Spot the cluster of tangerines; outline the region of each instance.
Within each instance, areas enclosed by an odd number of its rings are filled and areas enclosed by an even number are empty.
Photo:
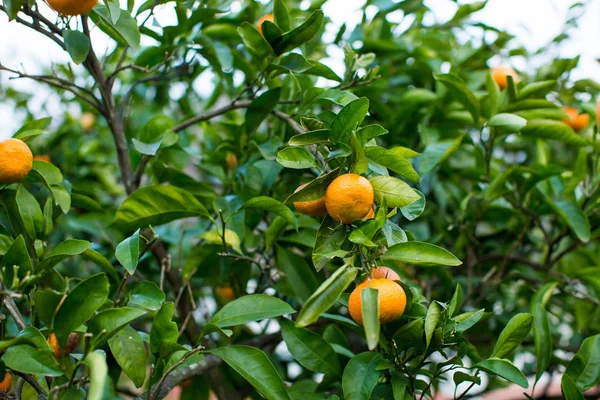
[[[294,206],[298,212],[313,216],[324,216],[328,214],[334,219],[344,224],[350,224],[356,220],[374,218],[373,204],[374,200],[374,190],[368,179],[356,174],[349,173],[340,176],[333,180],[327,189],[324,197],[316,200],[294,202]],[[393,321],[402,315],[406,306],[406,295],[403,288],[395,282],[400,280],[399,274],[387,267],[377,267],[371,271],[369,277],[355,288],[350,297],[348,307],[351,316],[359,325],[363,325],[362,314],[362,290],[369,287],[378,290],[380,313],[379,319],[381,324]],[[304,184],[297,188],[296,192],[308,185]]]
[[[345,224],[350,224],[357,220],[374,217],[373,203],[374,201],[374,191],[372,186],[368,179],[356,174],[348,173],[340,176],[333,180],[327,189],[324,197],[316,200],[294,202],[294,206],[297,211],[304,214],[312,216],[324,216],[328,214],[334,219]],[[298,192],[308,184],[303,184],[295,190]]]
[[[590,120],[588,113],[580,113],[575,107],[564,107],[563,110],[568,117],[562,121],[567,125],[577,132],[581,131],[588,127]],[[491,75],[501,90],[505,89],[508,83],[508,76],[512,77],[514,82],[518,82],[519,78],[515,70],[509,67],[501,66],[491,69]],[[597,115],[600,119],[600,100],[597,106]]]

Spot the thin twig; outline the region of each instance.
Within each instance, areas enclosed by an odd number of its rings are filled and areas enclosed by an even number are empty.
[[[22,378],[34,388],[38,394],[39,395],[38,399],[41,400],[46,400],[48,399],[48,395],[46,392],[35,379],[33,379],[30,375],[16,371],[12,371],[14,374]]]
[[[193,355],[200,351],[205,347],[199,346],[187,353],[184,357],[174,364],[169,368],[167,370],[160,379],[157,384],[156,389],[151,397],[151,400],[157,400],[160,393],[160,389],[163,383],[168,376],[172,372],[181,365],[185,362]]]

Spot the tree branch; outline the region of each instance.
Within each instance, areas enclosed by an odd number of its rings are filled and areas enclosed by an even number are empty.
[[[176,133],[177,133],[197,123],[209,120],[233,110],[239,109],[246,108],[251,104],[251,101],[241,101],[237,102],[233,102],[226,106],[209,111],[205,113],[191,118],[181,123],[172,129]]]
[[[200,362],[194,364],[179,368],[169,373],[168,377],[164,379],[160,387],[158,383],[149,390],[160,398],[164,397],[175,387],[187,380],[195,376],[201,375],[221,365],[224,362],[219,358],[211,354],[207,354]],[[281,332],[256,338],[240,343],[243,345],[262,348],[281,341]],[[145,400],[148,393],[144,393],[136,398],[136,400]]]

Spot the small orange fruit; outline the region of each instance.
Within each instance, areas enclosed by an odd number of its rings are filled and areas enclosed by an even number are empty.
[[[581,114],[573,107],[564,107],[563,110],[567,115],[568,119],[563,120],[564,123],[569,126],[576,131],[580,131],[586,128],[589,124],[589,116],[587,113]]]
[[[263,32],[262,29],[262,25],[265,21],[269,21],[274,22],[274,15],[271,13],[261,17],[258,21],[256,26],[258,31],[262,36]]]
[[[394,281],[400,281],[401,279],[399,275],[393,270],[390,268],[382,266],[373,269],[372,272],[373,279],[386,279]]]
[[[0,383],[0,391],[4,392],[8,392],[11,388],[12,384],[12,377],[7,371],[2,381]]]
[[[88,112],[84,112],[81,116],[80,121],[80,123],[82,127],[85,131],[89,131],[90,130],[94,127],[96,120],[96,116],[92,113]]]
[[[325,196],[325,203],[327,211],[332,218],[345,224],[351,224],[353,221],[365,218],[372,209],[374,198],[374,191],[372,186],[368,179],[356,174],[344,174],[335,179],[328,187]]]
[[[79,343],[80,339],[79,335],[76,333],[70,333],[67,343],[63,352],[58,342],[56,335],[52,333],[48,336],[47,342],[51,347],[54,354],[56,358],[61,358],[69,355],[76,348]]]
[[[598,125],[600,125],[600,100],[599,98],[596,104],[596,117]]]
[[[69,16],[74,16],[89,13],[96,5],[99,0],[47,0],[48,4],[56,11],[61,14]]]
[[[224,287],[218,287],[214,289],[215,295],[217,297],[225,302],[229,302],[234,300],[235,296],[233,290],[230,286],[226,286]]]
[[[506,88],[508,80],[507,77],[512,76],[515,83],[519,81],[518,76],[515,70],[509,67],[501,66],[497,67],[491,68],[491,73],[494,80],[499,86],[500,90],[504,90]]]
[[[33,161],[33,154],[27,145],[21,140],[12,138],[0,141],[0,183],[14,183],[19,182],[25,178],[32,169]]]
[[[47,155],[35,155],[37,156],[33,156],[33,160],[41,161],[50,163],[51,161],[50,157]]]
[[[226,162],[227,166],[230,171],[234,169],[238,166],[238,159],[236,155],[234,153],[228,152],[226,156]]]
[[[348,306],[350,314],[356,323],[363,326],[362,311],[362,290],[369,287],[378,290],[379,305],[380,313],[379,318],[381,325],[398,319],[404,312],[407,300],[406,295],[402,287],[393,281],[388,279],[367,279],[366,281],[356,286],[349,299]]]
[[[312,216],[324,216],[328,213],[325,204],[325,197],[317,200],[301,201],[295,202],[293,203],[296,210],[301,213]],[[308,182],[298,187],[295,191],[295,193],[299,191],[308,185]]]
[[[375,217],[375,213],[374,208],[371,208],[371,212],[370,210],[369,213],[363,218],[366,219],[374,219]]]

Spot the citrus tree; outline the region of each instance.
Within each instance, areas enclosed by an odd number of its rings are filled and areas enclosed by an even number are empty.
[[[321,2],[232,0],[116,2],[48,0],[50,10],[42,1],[4,0],[0,8],[14,24],[23,24],[68,53],[72,61],[35,76],[19,65],[0,64],[5,76],[33,80],[78,111],[56,121],[30,111],[28,94],[2,87],[4,99],[29,114],[25,125],[0,144],[0,249],[2,280],[1,396],[19,399],[162,399],[175,388],[183,399],[395,399],[428,399],[447,391],[456,399],[512,385],[522,386],[523,398],[545,396],[536,384],[544,374],[561,376],[563,398],[579,399],[600,381],[599,195],[597,125],[593,101],[600,89],[596,82],[569,78],[579,59],[556,59],[536,69],[540,57],[566,41],[585,5],[575,4],[563,33],[541,51],[531,55],[507,33],[475,20],[485,1],[460,5],[451,20],[436,23],[422,0],[367,1],[361,25],[329,33]],[[526,59],[532,67],[519,73],[508,67],[490,68],[489,60],[500,54],[509,66],[512,55]],[[345,55],[342,75],[322,62],[331,46]],[[177,21],[164,27],[154,17],[172,7]],[[98,47],[98,35],[111,41],[108,50]]]

